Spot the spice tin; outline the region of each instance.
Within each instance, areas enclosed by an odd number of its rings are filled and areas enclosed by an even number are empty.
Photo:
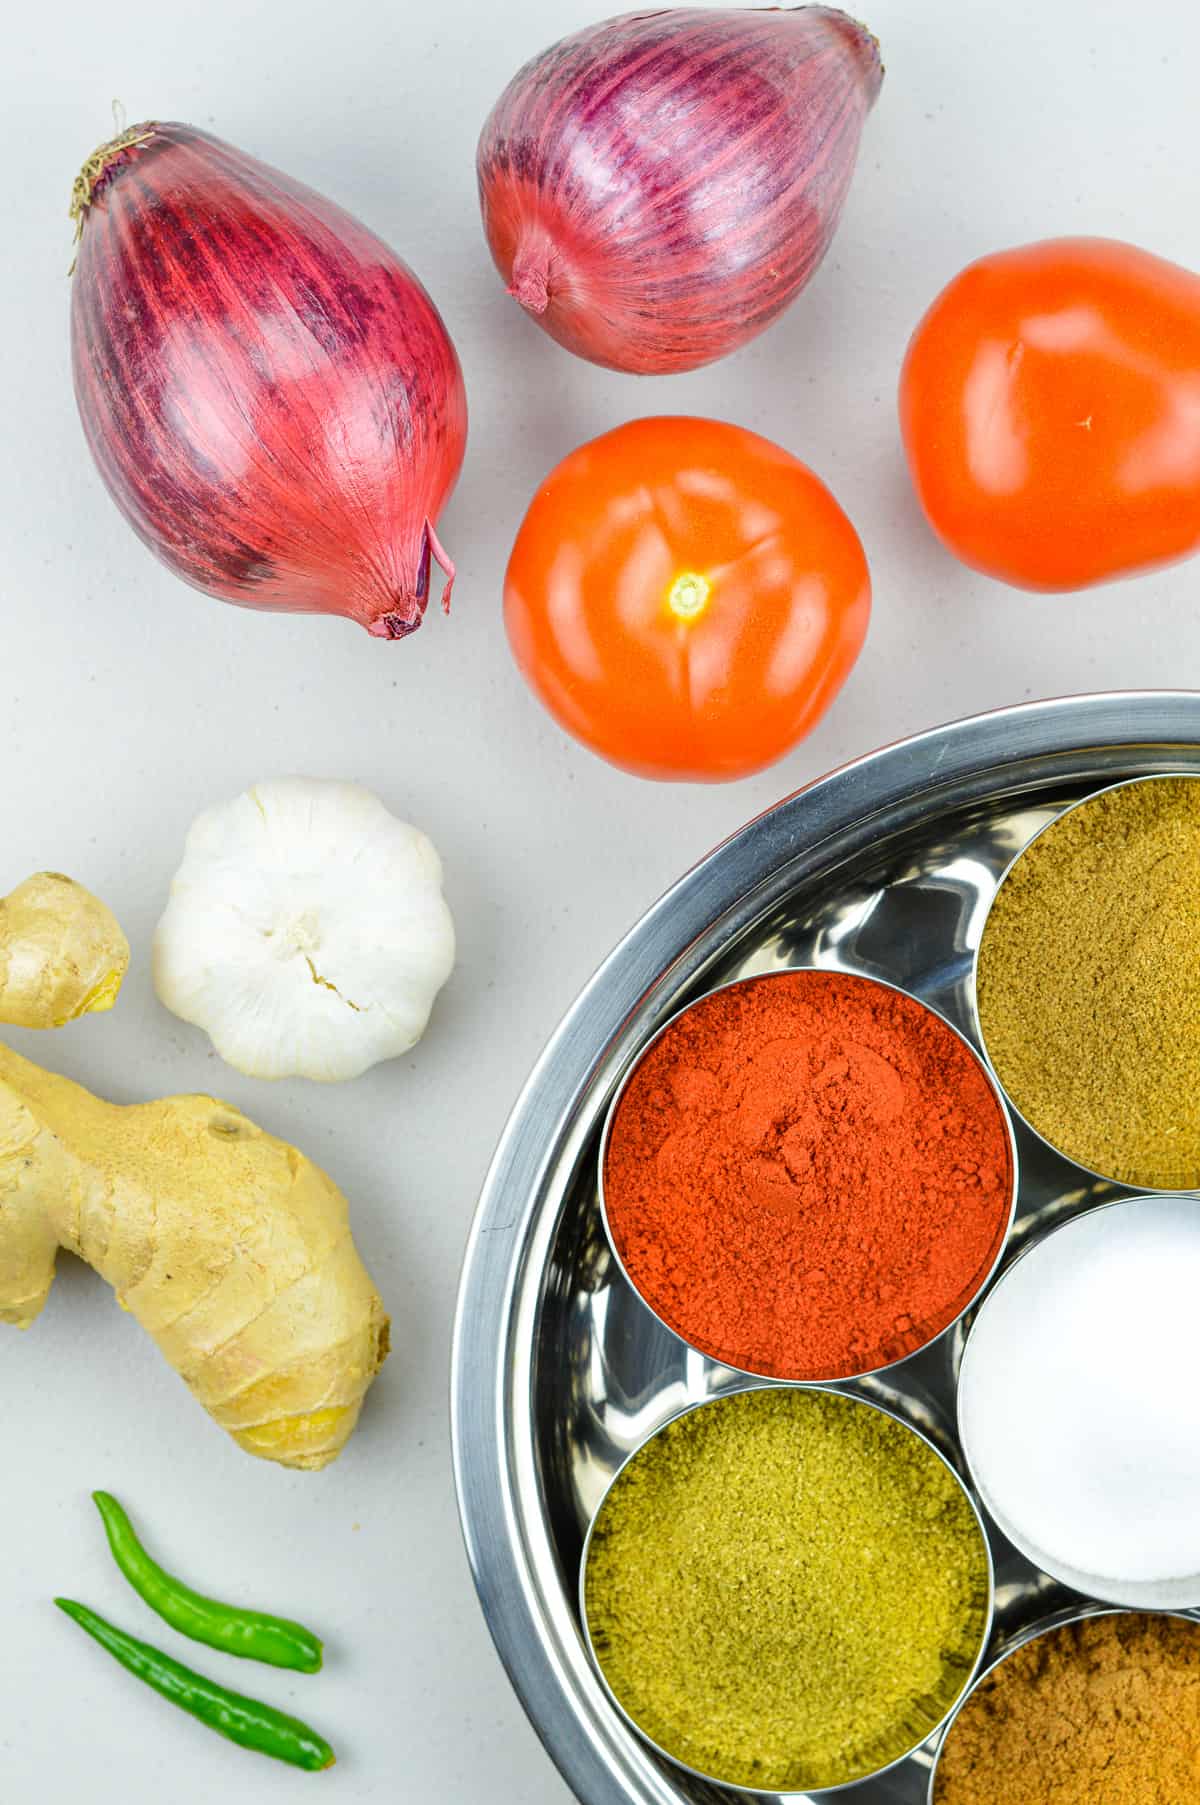
[[[1094,1618],[1126,1615],[1140,1607],[1115,1607],[1099,1604],[1089,1604],[1083,1607],[1067,1606],[1027,1626],[1004,1641],[988,1665],[979,1670],[942,1726],[937,1736],[936,1753],[929,1767],[925,1805],[933,1805],[937,1780],[938,1762],[958,1716],[965,1709],[973,1695],[1005,1661],[1030,1642],[1042,1636]],[[1154,1612],[1155,1616],[1166,1616],[1193,1623],[1200,1620],[1196,1612]]]
[[[917,1357],[944,1335],[949,1334],[976,1302],[1001,1264],[1014,1218],[1019,1187],[1018,1150],[1006,1097],[992,1070],[971,1041],[946,1016],[919,997],[912,998],[938,1020],[969,1053],[994,1098],[1008,1146],[1012,1173],[1012,1185],[1002,1237],[993,1260],[957,1314],[939,1331],[911,1353],[854,1374],[855,1380],[885,1372]],[[625,1280],[668,1333],[688,1346],[686,1341],[640,1292],[621,1256],[610,1222],[604,1194],[604,1170],[615,1118],[626,1091],[647,1054],[699,1002],[711,995],[757,981],[766,974],[747,974],[693,998],[665,1022],[635,1054],[620,1081],[608,1109],[600,1141],[597,1184],[601,1218],[612,1256]],[[845,1375],[831,1372],[812,1379],[794,1379],[760,1372],[724,1361],[724,1369],[754,1378],[773,1378],[779,1383],[814,1386],[843,1383]],[[854,974],[868,982],[902,995],[912,995],[901,986],[887,981],[874,974]],[[811,966],[789,966],[787,970],[817,969]]]
[[[529,1716],[580,1805],[734,1805],[740,1794],[686,1773],[648,1747],[613,1705],[588,1654],[577,1589],[586,1532],[613,1474],[650,1434],[685,1407],[748,1382],[685,1347],[655,1319],[625,1281],[604,1236],[596,1182],[600,1138],[614,1091],[640,1047],[698,994],[745,976],[803,965],[875,975],[922,998],[974,1040],[973,961],[983,921],[1002,875],[1035,833],[1076,801],[1110,785],[1162,772],[1200,775],[1200,694],[1162,692],[1085,697],[1022,706],[937,729],[855,762],[782,802],[725,842],[648,911],[585,988],[537,1064],[503,1134],[480,1200],[462,1275],[454,1350],[453,1440],[460,1513],[478,1591],[497,1647]],[[837,1387],[893,1408],[956,1463],[955,1382],[969,1318],[903,1364]],[[1017,1122],[1021,1183],[1006,1262],[1046,1229],[1121,1191],[1066,1160]],[[986,1661],[1031,1629],[1092,1605],[1023,1557],[984,1513],[995,1569],[995,1623]],[[885,1774],[843,1789],[845,1805],[925,1805],[937,1738]]]
[[[1084,804],[1094,801],[1098,796],[1165,777],[1197,778],[1200,771],[1165,763],[1161,768],[1116,782],[1100,784],[1080,796],[1070,805],[1051,814],[1015,852],[997,881],[975,933],[970,996],[970,1032],[1012,1113],[1037,1141],[1080,1171],[1102,1183],[1127,1188],[1122,1180],[1084,1165],[1060,1149],[1027,1118],[1007,1091],[989,1053],[980,1018],[978,998],[978,973],[980,953],[988,920],[1000,891],[1024,856],[1049,828]],[[1142,1182],[1136,1188],[1140,1194],[1180,1194],[1179,1186],[1155,1186]]]
[[[862,1407],[873,1409],[895,1421],[917,1436],[952,1475],[978,1524],[986,1558],[988,1583],[986,1615],[976,1658],[962,1682],[958,1695],[949,1702],[939,1722],[931,1726],[925,1737],[869,1776],[821,1788],[821,1798],[854,1791],[895,1770],[951,1720],[972,1686],[990,1637],[993,1618],[995,1575],[987,1532],[972,1490],[943,1451],[899,1410],[860,1396],[853,1401]],[[682,1417],[710,1407],[717,1400],[711,1398],[684,1407],[660,1424],[648,1441],[631,1450],[609,1482],[595,1510],[585,1538],[579,1573],[578,1603],[581,1625],[597,1675],[612,1705],[636,1733],[645,1737],[608,1683],[594,1648],[586,1607],[587,1564],[596,1527],[606,1499],[631,1461]],[[742,1786],[734,1788],[681,1762],[652,1743],[660,1757],[695,1779],[743,1798],[779,1798],[779,1793]],[[807,1390],[847,1395],[845,1388],[808,1386]],[[739,1392],[768,1390],[775,1386],[748,1384],[737,1388]]]
[[[1166,1197],[1179,1200],[1190,1213],[1200,1211],[1200,1202],[1190,1193],[1145,1192],[1107,1200],[1027,1242],[1006,1265],[1004,1273],[974,1314],[961,1359],[957,1397],[958,1442],[969,1475],[992,1520],[1028,1561],[1075,1591],[1115,1608],[1130,1611],[1182,1610],[1200,1607],[1200,1571],[1184,1573],[1173,1579],[1112,1579],[1078,1566],[1068,1565],[1036,1545],[1022,1525],[1011,1519],[994,1499],[976,1463],[978,1451],[965,1427],[963,1408],[976,1333],[994,1300],[998,1300],[1026,1260],[1039,1254],[1055,1236],[1113,1212]],[[1128,1534],[1132,1541],[1144,1537],[1144,1528],[1136,1521],[1129,1521]],[[1163,1282],[1156,1269],[1154,1285],[1155,1303],[1161,1310]],[[1112,1409],[1111,1397],[1105,1392],[1105,1409]],[[1011,1369],[1006,1366],[1005,1379],[1011,1385]],[[1039,1364],[1038,1379],[1039,1388],[1044,1374]]]

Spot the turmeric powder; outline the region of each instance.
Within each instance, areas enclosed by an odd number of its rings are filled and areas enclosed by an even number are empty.
[[[987,1630],[989,1565],[980,1525],[956,1476],[907,1425],[851,1396],[770,1386],[721,1396],[687,1412],[646,1443],[616,1478],[595,1519],[585,1575],[585,1610],[596,1660],[616,1698],[644,1732],[674,1758],[727,1785],[788,1792],[842,1785],[888,1765],[928,1736],[965,1687]]]

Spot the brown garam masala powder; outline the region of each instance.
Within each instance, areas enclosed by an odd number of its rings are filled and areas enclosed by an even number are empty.
[[[1038,1637],[1015,1652],[978,1685],[948,1732],[937,1770],[933,1805],[1190,1805],[1200,1797],[1200,1625],[1151,1614],[1121,1613],[1090,1619]]]
[[[1095,1172],[1133,1186],[1188,1190],[1200,1187],[1200,780],[1168,776],[1141,781],[1095,795],[1048,826],[1017,860],[994,900],[980,945],[977,994],[982,1039],[1001,1083],[1021,1114],[1053,1146]]]
[[[608,1492],[593,1529],[584,1582],[585,1610],[596,1658],[616,1698],[643,1732],[676,1759],[728,1784],[775,1790],[800,1790],[848,1782],[894,1760],[925,1738],[955,1703],[979,1655],[988,1620],[989,1566],[980,1526],[960,1484],[930,1447],[903,1424],[852,1397],[768,1387],[729,1395],[678,1417],[631,1459]]]

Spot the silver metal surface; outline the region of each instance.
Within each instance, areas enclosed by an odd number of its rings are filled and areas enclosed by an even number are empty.
[[[943,1014],[926,1001],[925,1006],[968,1051],[993,1096],[1008,1145],[1012,1176],[1011,1194],[1007,1204],[1004,1239],[988,1269],[956,1316],[922,1345],[929,1347],[942,1335],[948,1334],[970,1309],[1000,1267],[1015,1214],[1019,1185],[1019,1154],[1012,1120],[1006,1097],[993,1070],[974,1042]],[[695,998],[674,1014],[637,1051],[619,1080],[606,1113],[597,1155],[597,1194],[603,1228],[615,1267],[667,1332],[688,1343],[642,1294],[624,1262],[609,1220],[604,1181],[607,1154],[614,1123],[624,1092],[650,1050],[699,999]],[[760,1372],[725,1362],[725,1369],[753,1378],[768,1378],[783,1384],[826,1386],[842,1382],[844,1374],[824,1374],[807,1380]],[[887,1371],[914,1357],[910,1354],[854,1374],[855,1379]],[[885,982],[876,972],[867,976],[858,972],[847,974],[907,996],[900,986]],[[764,974],[742,975],[728,983],[703,992],[704,997],[749,981]],[[813,969],[795,966],[788,969]]]
[[[905,1761],[949,1722],[973,1684],[990,1638],[994,1614],[995,1573],[987,1530],[975,1496],[946,1455],[902,1414],[878,1400],[857,1395],[848,1386],[789,1386],[779,1383],[754,1382],[737,1388],[740,1392],[769,1390],[825,1391],[850,1397],[852,1402],[890,1417],[915,1433],[954,1478],[975,1519],[982,1543],[987,1567],[987,1603],[977,1652],[960,1686],[937,1722],[930,1725],[925,1735],[870,1776],[876,1781]],[[606,1499],[631,1461],[636,1460],[648,1444],[644,1442],[627,1456],[611,1479],[589,1525],[580,1562],[579,1587],[579,1611],[586,1644],[608,1698],[633,1730],[638,1729],[604,1674],[594,1646],[586,1604],[586,1574],[593,1538]],[[680,1771],[710,1787],[757,1800],[785,1797],[804,1798],[804,1794],[785,1795],[759,1788],[722,1788],[720,1782],[660,1750]],[[680,1418],[719,1401],[711,1397],[684,1407],[659,1426],[648,1440],[653,1441]],[[862,1778],[838,1783],[820,1789],[822,1799],[862,1787]]]
[[[1165,768],[1148,775],[1141,775],[1102,785],[1078,799],[1076,803],[1048,819],[1026,844],[1017,850],[996,884],[976,942],[971,981],[971,1032],[982,1053],[983,1059],[1015,1118],[1046,1147],[1092,1177],[1102,1182],[1123,1187],[1123,1182],[1063,1153],[1024,1113],[1008,1092],[992,1059],[982,1027],[978,1003],[978,972],[980,953],[992,909],[1002,889],[1023,857],[1048,828],[1086,802],[1094,801],[1098,795],[1167,777],[1197,778],[1197,772],[1181,768]],[[1180,1186],[1153,1186],[1141,1181],[1137,1189],[1142,1193],[1179,1194]]]
[[[633,1051],[691,996],[735,977],[801,963],[867,972],[914,991],[971,1034],[970,979],[980,928],[999,875],[1034,832],[1080,796],[1124,778],[1170,769],[1200,772],[1200,694],[1156,692],[1073,698],[984,715],[907,740],[836,772],[766,812],[700,863],[644,916],[586,987],[543,1054],[513,1112],[490,1169],[466,1252],[455,1335],[452,1424],[456,1473],[465,1538],[485,1614],[516,1689],[555,1762],[583,1805],[718,1805],[743,1795],[693,1779],[655,1755],[615,1712],[590,1663],[579,1625],[576,1582],[585,1531],[609,1478],[629,1452],[679,1407],[746,1381],[687,1350],[652,1317],[615,1268],[601,1229],[596,1192],[597,1140],[611,1094]],[[919,1426],[962,1471],[954,1433],[954,1382],[964,1325],[903,1365],[845,1387],[882,1400]],[[1080,1171],[1020,1127],[1021,1193],[1010,1249],[1116,1190]],[[1024,1559],[990,1523],[999,1638],[1080,1600]],[[846,1805],[923,1805],[936,1738],[899,1767],[840,1795]]]
[[[1108,1616],[1140,1615],[1138,1610],[1092,1603],[1082,1606],[1067,1606],[1026,1626],[1003,1642],[988,1665],[979,1672],[970,1688],[965,1691],[953,1713],[944,1725],[938,1746],[939,1759],[958,1717],[967,1706],[972,1696],[1007,1659],[1028,1643],[1041,1636],[1093,1618]],[[934,1760],[929,1770],[925,1805],[934,1805],[938,1760]],[[1195,1623],[1195,1613],[1173,1611],[1156,1613]]]

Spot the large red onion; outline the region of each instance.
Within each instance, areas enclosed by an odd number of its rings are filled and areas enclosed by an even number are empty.
[[[343,614],[382,638],[400,638],[419,626],[429,597],[431,558],[442,564],[447,603],[454,571],[436,537],[436,519],[456,480],[466,443],[466,406],[460,366],[438,312],[416,278],[386,245],[333,203],[208,134],[178,123],[135,126],[90,158],[76,184],[72,207],[81,232],[72,296],[72,345],[76,395],[87,440],[106,485],[141,539],[183,579],[224,600],[258,608]]]
[[[560,344],[599,364],[637,374],[691,369],[725,355],[761,331],[787,306],[817,267],[834,233],[852,175],[861,129],[883,80],[878,44],[866,29],[838,10],[808,6],[789,10],[675,10],[625,15],[563,39],[521,68],[502,95],[479,139],[477,169],[485,229],[493,257],[512,294]]]

